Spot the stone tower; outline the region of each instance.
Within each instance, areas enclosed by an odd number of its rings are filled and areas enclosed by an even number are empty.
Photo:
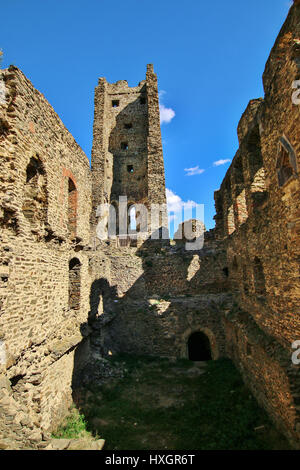
[[[156,75],[153,70],[153,64],[148,64],[146,78],[135,87],[129,87],[127,81],[122,80],[110,85],[105,78],[100,78],[95,91],[95,106],[93,132],[92,165],[92,183],[93,203],[92,224],[93,228],[97,222],[97,209],[100,204],[107,203],[117,207],[120,197],[127,196],[128,208],[134,204],[143,204],[149,209],[152,204],[166,204],[164,168],[160,126],[159,104]],[[160,216],[159,226],[167,226],[166,209]],[[144,232],[150,232],[148,215],[148,224]]]

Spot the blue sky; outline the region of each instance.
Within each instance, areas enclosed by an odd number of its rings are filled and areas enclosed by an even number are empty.
[[[26,0],[9,0],[1,4],[0,48],[4,51],[3,67],[13,64],[19,67],[48,100],[89,158],[92,144],[93,96],[98,77],[103,76],[111,83],[125,78],[132,87],[145,78],[146,64],[153,63],[157,74],[164,117],[171,121],[162,123],[162,133],[167,187],[175,207],[179,207],[182,201],[193,201],[204,206],[206,228],[213,228],[214,203],[213,192],[218,189],[238,146],[236,128],[239,120],[250,99],[263,96],[262,75],[266,61],[291,4],[290,0],[215,0],[211,2],[199,0],[113,0]],[[224,160],[217,166],[213,163]]]

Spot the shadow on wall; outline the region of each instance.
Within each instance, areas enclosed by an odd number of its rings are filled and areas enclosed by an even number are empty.
[[[97,372],[94,368],[94,361],[104,356],[104,353],[102,345],[101,330],[106,323],[110,321],[116,314],[114,303],[117,297],[117,291],[115,287],[111,287],[105,278],[93,280],[90,291],[90,312],[89,310],[87,321],[80,325],[80,331],[83,339],[77,347],[75,351],[72,381],[72,389],[74,390],[82,385],[82,380],[89,382],[91,377]]]
[[[186,252],[183,245],[169,246],[158,240],[147,239],[135,252],[135,256],[115,256],[115,269],[123,283],[128,281],[129,271],[126,263],[136,261],[137,265],[131,265],[134,271],[138,268],[142,274],[130,285],[125,293],[118,293],[117,287],[109,284],[108,280],[99,276],[92,282],[90,292],[90,309],[87,322],[81,325],[82,342],[75,351],[73,379],[72,385],[74,402],[78,402],[77,389],[88,384],[101,384],[105,375],[102,358],[110,354],[127,353],[127,354],[172,357],[185,357],[194,360],[205,360],[216,359],[225,355],[225,339],[221,317],[221,313],[228,298],[228,276],[222,262],[215,254],[211,257],[211,248],[205,247],[197,252]],[[162,278],[164,269],[167,273],[167,278],[178,296],[169,294]],[[200,263],[193,276],[189,276],[190,266],[196,255],[200,257]],[[206,279],[206,289],[201,291],[202,296],[197,296],[199,284],[203,285],[203,279]],[[215,262],[215,271],[208,272],[207,265]]]

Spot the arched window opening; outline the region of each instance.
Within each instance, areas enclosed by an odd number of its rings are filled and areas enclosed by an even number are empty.
[[[277,170],[278,180],[279,186],[283,186],[287,182],[295,176],[297,176],[297,166],[295,153],[292,147],[289,143],[285,138],[281,138],[279,148],[279,155],[277,161]]]
[[[36,156],[31,158],[26,170],[26,180],[24,188],[24,194],[22,211],[25,217],[33,226],[39,226],[46,222],[47,214],[47,192],[46,175],[44,167],[38,156]]]
[[[80,300],[81,280],[81,272],[80,274],[81,264],[77,258],[73,258],[69,263],[69,309],[78,310],[80,307]]]
[[[232,168],[233,173],[234,185],[237,186],[244,185],[244,175],[243,164],[241,154],[238,154],[235,158],[235,160],[233,166],[233,170]]]
[[[236,205],[237,217],[239,225],[243,224],[248,218],[248,212],[246,200],[246,193],[244,188],[243,191],[237,196],[236,201]]]
[[[77,225],[77,190],[75,185],[72,179],[68,177],[68,228],[69,234],[71,238],[75,238],[76,237]]]
[[[128,233],[134,235],[145,232],[147,231],[148,215],[147,208],[142,204],[137,203],[137,204],[130,203],[128,206]]]
[[[251,185],[250,192],[251,190],[251,195],[253,211],[255,211],[265,204],[264,203],[268,200],[268,193],[266,189],[265,175],[265,171],[264,167],[261,167],[254,176]]]
[[[263,266],[259,258],[256,257],[254,260],[254,279],[255,291],[257,295],[265,295],[266,292],[265,279],[264,273]]]
[[[224,181],[223,186],[224,184],[224,198],[226,211],[225,216],[225,230],[227,235],[230,235],[236,230],[234,212],[234,202],[232,195],[231,180],[230,176],[227,176]]]
[[[254,126],[254,127],[249,134],[247,144],[248,162],[251,181],[255,177],[256,173],[264,166],[263,158],[261,148],[261,142],[259,128],[258,124]]]
[[[264,164],[261,145],[261,141],[259,128],[259,124],[256,124],[249,134],[247,140],[246,154],[247,156],[247,164],[249,168],[250,179],[251,187],[250,189],[251,193],[251,206],[254,212],[264,206],[268,198],[268,194],[266,189],[265,174]]]
[[[206,361],[212,359],[210,343],[209,338],[202,332],[198,331],[191,334],[188,340],[188,358],[193,361]]]
[[[232,204],[228,209],[227,216],[227,231],[228,235],[230,235],[236,230],[234,216],[234,208]]]
[[[136,224],[136,209],[134,204],[129,204],[128,209],[128,233],[130,233],[135,232],[137,227]]]

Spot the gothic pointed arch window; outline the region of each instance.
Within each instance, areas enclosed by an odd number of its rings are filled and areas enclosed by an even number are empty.
[[[45,223],[47,218],[47,187],[46,172],[43,164],[38,155],[34,155],[30,160],[26,168],[26,178],[24,187],[22,211],[25,217],[30,223],[32,227],[37,228]]]
[[[277,173],[279,186],[283,186],[286,183],[295,177],[298,176],[297,171],[297,164],[295,152],[292,146],[289,142],[285,137],[281,137],[279,144],[279,149],[276,168],[277,168]]]

